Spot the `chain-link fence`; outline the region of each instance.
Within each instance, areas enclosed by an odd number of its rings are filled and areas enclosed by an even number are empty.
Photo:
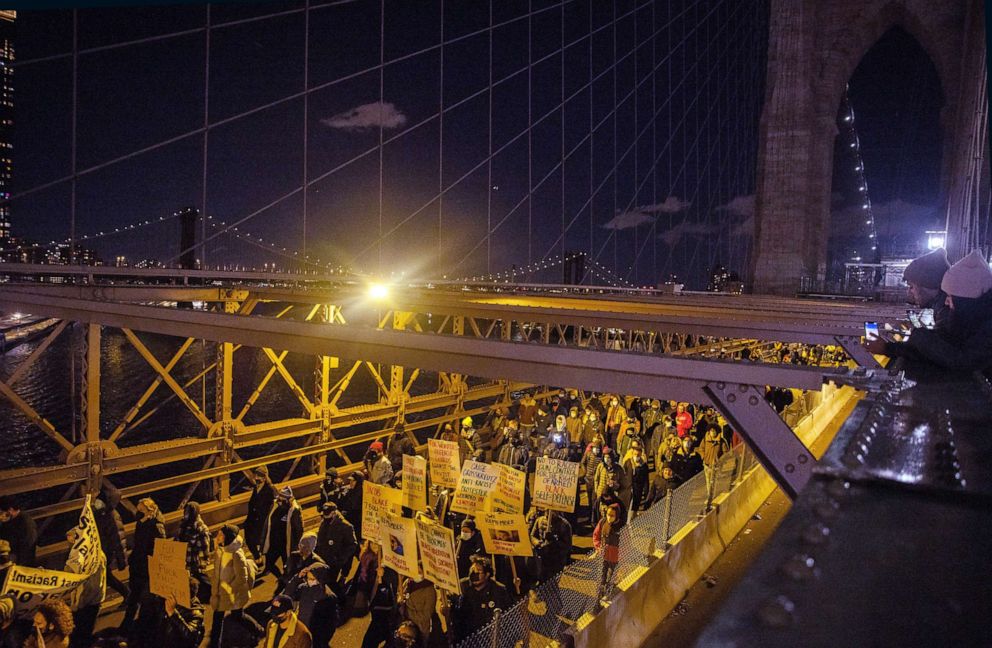
[[[702,471],[625,525],[620,533],[619,562],[613,567],[604,564],[602,553],[591,551],[539,586],[509,609],[501,613],[490,623],[459,644],[459,648],[515,648],[519,646],[538,648],[557,640],[584,615],[595,615],[605,602],[612,600],[619,592],[618,585],[640,574],[640,568],[647,568],[656,548],[663,548],[678,531],[703,514],[707,503],[707,471]],[[714,472],[714,497],[727,491],[758,465],[754,455],[741,445],[722,457]]]

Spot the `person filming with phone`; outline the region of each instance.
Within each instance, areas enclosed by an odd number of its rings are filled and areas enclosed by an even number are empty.
[[[903,278],[908,285],[908,301],[922,310],[930,309],[933,314],[933,329],[942,329],[947,326],[950,316],[950,310],[946,303],[947,295],[941,288],[941,282],[950,266],[945,248],[938,248],[910,262],[904,271]],[[893,358],[916,355],[907,342],[900,342],[883,339],[876,334],[871,336],[866,329],[866,347],[872,354],[885,355]]]

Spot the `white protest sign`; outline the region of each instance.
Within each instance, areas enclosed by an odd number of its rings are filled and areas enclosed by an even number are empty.
[[[156,594],[164,598],[173,595],[178,604],[186,608],[191,608],[189,580],[190,576],[186,566],[186,559],[187,543],[168,539],[156,538],[153,553],[148,559],[149,579],[149,588],[151,593]]]
[[[538,457],[536,466],[533,499],[533,506],[567,512],[575,512],[575,503],[576,489],[580,467],[578,463],[543,457]]]
[[[417,518],[416,523],[418,545],[420,550],[421,563],[425,577],[441,588],[455,594],[461,594],[454,544],[454,534],[452,530],[431,521]]]
[[[426,485],[427,461],[422,457],[414,455],[403,455],[402,485],[403,505],[415,511],[423,511],[427,508]]]
[[[380,543],[382,548],[383,564],[393,569],[398,573],[411,577],[416,577],[420,575],[417,548],[417,532],[414,520],[393,514],[387,514],[380,522]]]
[[[380,543],[380,521],[391,513],[400,514],[402,505],[402,492],[397,489],[373,483],[365,479],[363,483],[362,534],[362,538],[376,543]]]
[[[460,471],[460,464],[458,443],[453,441],[447,441],[436,439],[428,439],[428,456],[431,481],[433,485],[452,488],[457,487]]]
[[[463,513],[467,515],[475,515],[483,509],[487,497],[495,486],[500,474],[499,466],[468,460],[464,464],[450,509],[452,511]]]

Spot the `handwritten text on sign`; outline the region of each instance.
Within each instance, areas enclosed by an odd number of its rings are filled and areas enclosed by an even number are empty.
[[[451,488],[455,488],[458,482],[460,470],[460,460],[458,443],[453,441],[447,441],[436,439],[428,439],[428,446],[429,466],[431,480],[433,485]]]
[[[470,515],[475,515],[484,508],[484,504],[489,493],[493,490],[500,476],[500,470],[499,466],[468,460],[463,466],[458,485],[450,510]]]
[[[534,494],[533,502],[534,506],[566,512],[574,512],[575,508],[576,487],[580,468],[578,463],[542,457],[538,457],[536,466]]]

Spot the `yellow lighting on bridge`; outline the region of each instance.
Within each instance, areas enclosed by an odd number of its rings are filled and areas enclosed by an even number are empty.
[[[390,292],[388,285],[381,283],[374,283],[369,286],[368,293],[372,299],[381,300],[388,298]]]

